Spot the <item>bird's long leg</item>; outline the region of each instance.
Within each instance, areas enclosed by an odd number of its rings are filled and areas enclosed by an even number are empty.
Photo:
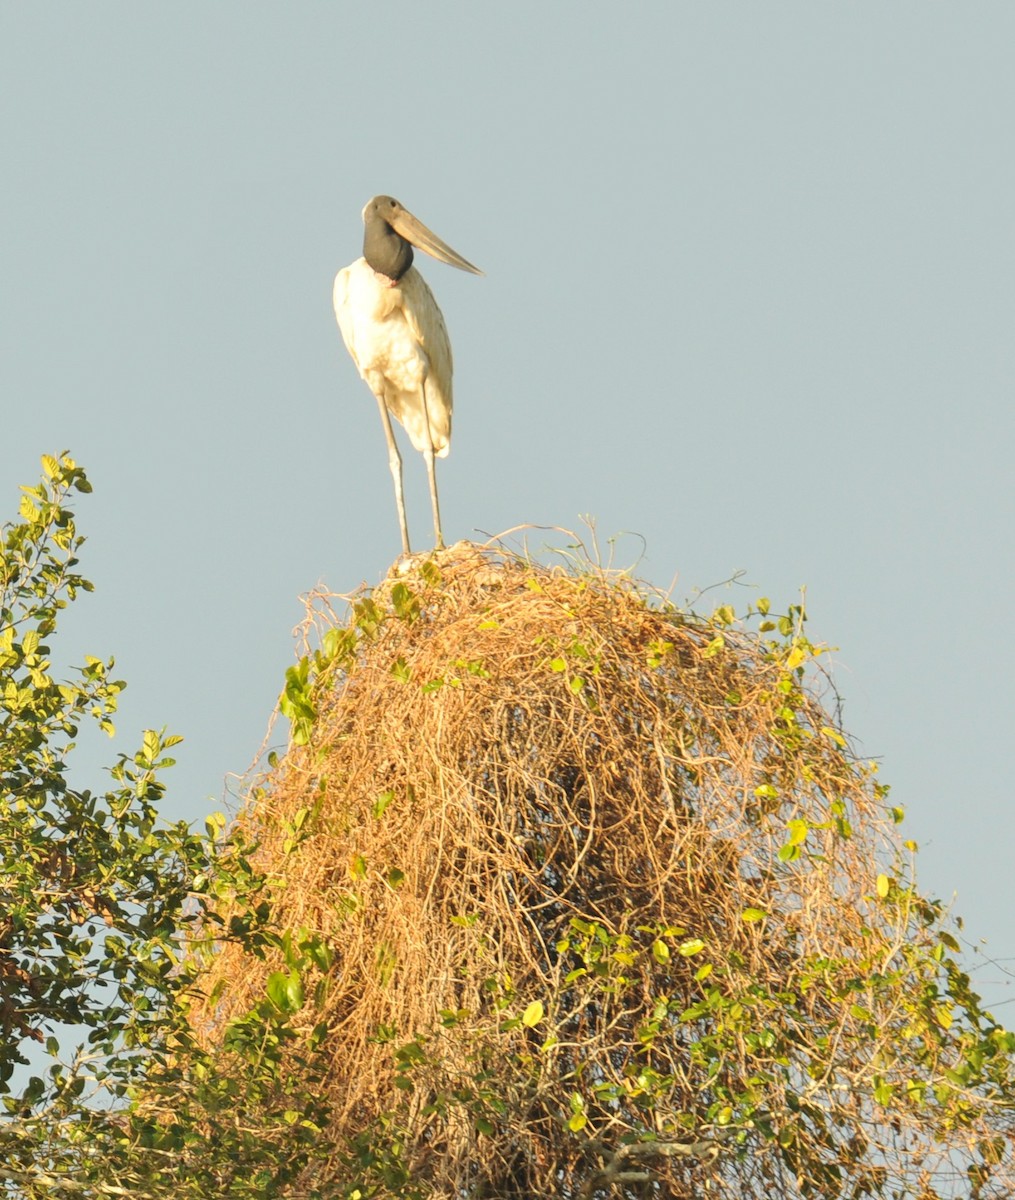
[[[405,510],[402,479],[402,461],[393,432],[389,413],[383,396],[377,396],[383,426],[387,442],[389,465],[393,479],[404,555],[411,554]]]
[[[441,526],[437,488],[436,482],[434,453],[432,448],[423,451],[428,475],[434,522],[436,549],[444,549],[444,544]]]
[[[435,535],[435,549],[444,549],[435,470],[435,458],[430,427],[429,407],[427,400],[427,378],[424,374],[422,385],[422,391],[424,403],[428,444],[422,451],[427,470],[432,507]]]

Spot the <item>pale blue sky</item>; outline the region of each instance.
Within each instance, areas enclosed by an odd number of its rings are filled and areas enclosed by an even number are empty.
[[[639,573],[681,598],[741,570],[759,592],[714,593],[717,602],[765,593],[784,606],[806,585],[813,637],[834,643],[847,723],[907,809],[925,888],[950,899],[997,958],[1015,962],[1015,817],[1008,774],[1015,640],[1004,606],[1013,586],[1013,378],[1015,374],[1015,8],[1008,1],[963,5],[826,3],[484,4],[0,3],[0,518],[17,512],[17,484],[36,478],[39,454],[69,447],[97,489],[79,504],[85,571],[98,586],[68,619],[64,653],[115,654],[128,683],[116,748],[128,749],[144,725],[184,733],[166,815],[196,818],[221,805],[225,774],[244,771],[259,746],[292,650],[301,594],[320,581],[340,592],[381,579],[400,546],[377,408],[344,351],[329,305],[333,273],[360,254],[362,204],[389,191],[487,274],[475,279],[420,257],[449,324],[457,362],[455,443],[439,474],[448,540],[529,522],[573,527],[589,512],[603,537],[634,530],[648,543]],[[420,547],[430,534],[423,463],[405,452],[410,523]],[[1000,966],[977,975],[992,1002],[1014,995]],[[633,561],[641,542],[627,538],[619,554]]]

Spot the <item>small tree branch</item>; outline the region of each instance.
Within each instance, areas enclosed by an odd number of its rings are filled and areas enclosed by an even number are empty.
[[[659,1140],[625,1143],[615,1148],[608,1147],[600,1143],[594,1143],[597,1150],[604,1155],[610,1156],[605,1166],[587,1180],[580,1193],[581,1200],[589,1200],[597,1189],[627,1182],[651,1182],[652,1171],[625,1169],[630,1159],[671,1158],[694,1158],[706,1163],[714,1161],[722,1149],[718,1137],[709,1137],[690,1142]]]

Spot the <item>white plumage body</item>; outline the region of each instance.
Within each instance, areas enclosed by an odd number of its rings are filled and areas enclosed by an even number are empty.
[[[405,429],[415,450],[444,457],[449,451],[452,416],[452,353],[444,319],[428,284],[413,266],[395,283],[374,271],[362,257],[337,273],[334,288],[334,310],[345,344],[366,384]]]

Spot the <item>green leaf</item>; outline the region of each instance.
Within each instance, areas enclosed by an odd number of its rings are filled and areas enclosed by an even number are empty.
[[[663,639],[654,639],[648,643],[647,654],[647,664],[651,669],[655,669],[659,668],[666,657],[674,648],[674,642]]]
[[[224,830],[226,825],[226,818],[221,812],[215,812],[206,817],[205,822],[205,828],[209,839],[214,840],[218,838]]]
[[[542,1021],[544,1013],[544,1008],[541,1001],[537,1000],[529,1004],[522,1015],[522,1024],[530,1028],[536,1026]]]
[[[442,576],[440,569],[434,561],[431,559],[424,562],[420,569],[420,574],[425,583],[430,586],[436,586],[441,582]]]
[[[806,841],[809,830],[809,825],[807,821],[799,819],[792,819],[787,823],[787,827],[789,834],[789,844],[793,846],[797,846],[801,845]]]
[[[267,995],[272,1002],[281,1012],[294,1013],[302,1007],[304,999],[303,987],[298,972],[294,969],[288,972],[275,972],[269,975],[266,987]]]
[[[419,597],[403,582],[399,582],[394,585],[391,592],[392,604],[397,616],[408,624],[417,620],[421,612],[421,605]]]

